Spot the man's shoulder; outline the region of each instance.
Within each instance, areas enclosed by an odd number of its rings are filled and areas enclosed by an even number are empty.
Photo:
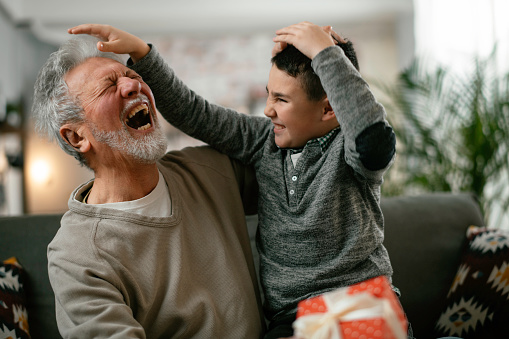
[[[234,179],[238,181],[247,176],[254,175],[254,169],[250,166],[242,164],[240,161],[233,159],[209,146],[199,146],[195,147],[188,147],[181,150],[168,152],[158,163],[158,167],[165,177],[167,174],[187,176],[188,173],[193,173],[193,177],[202,176],[212,178],[217,176],[230,179]]]
[[[213,166],[231,166],[231,161],[229,157],[221,153],[209,146],[205,146],[187,147],[180,150],[174,150],[166,153],[164,157],[159,160],[159,163],[163,165],[173,164],[175,165],[192,163]]]
[[[227,173],[232,171],[232,160],[226,155],[217,151],[209,146],[198,146],[194,147],[187,147],[177,151],[171,151],[166,153],[164,157],[160,159],[158,164],[160,170],[169,169],[177,170],[190,169],[190,167],[195,167],[206,168],[217,171]]]

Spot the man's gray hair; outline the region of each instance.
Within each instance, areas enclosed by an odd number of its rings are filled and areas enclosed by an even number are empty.
[[[81,165],[88,166],[85,159],[82,154],[66,142],[60,135],[60,127],[67,123],[83,123],[85,118],[83,108],[78,99],[70,94],[68,87],[65,81],[65,76],[69,71],[93,57],[106,57],[123,63],[122,58],[114,53],[101,52],[97,48],[98,39],[87,35],[78,35],[73,37],[62,45],[59,50],[51,54],[48,60],[39,72],[34,88],[34,94],[32,112],[35,122],[36,129],[40,134],[44,134],[52,140],[56,140],[60,147],[67,153],[73,156],[79,161]]]

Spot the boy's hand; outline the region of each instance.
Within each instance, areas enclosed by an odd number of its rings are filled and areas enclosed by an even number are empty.
[[[344,39],[332,29],[332,26],[322,26],[323,31],[330,34],[335,41],[336,46],[337,45],[341,43],[346,43],[348,42]],[[272,57],[273,57],[282,51],[287,47],[287,43],[285,42],[276,42],[272,50]]]
[[[103,40],[97,44],[97,48],[101,51],[106,52],[112,52],[118,54],[129,54],[132,60],[136,62],[142,59],[150,51],[150,47],[141,39],[131,34],[116,28],[109,25],[93,24],[83,24],[72,28],[68,29],[68,33],[73,34],[88,34]]]
[[[301,22],[301,23],[289,26],[278,30],[273,40],[276,44],[272,52],[273,56],[286,47],[286,44],[292,44],[304,54],[312,60],[319,52],[328,47],[336,44],[335,40],[342,41],[342,39],[334,32],[330,26],[321,27],[308,22]]]

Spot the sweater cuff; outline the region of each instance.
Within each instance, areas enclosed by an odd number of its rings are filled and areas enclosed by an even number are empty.
[[[155,53],[156,53],[155,49],[157,49],[152,44],[148,43],[148,45],[150,48],[150,50],[142,59],[135,63],[134,62],[129,56],[129,58],[126,63],[126,65],[130,68],[135,68],[134,65],[138,65],[138,64],[147,62],[148,59],[152,59],[154,54]]]

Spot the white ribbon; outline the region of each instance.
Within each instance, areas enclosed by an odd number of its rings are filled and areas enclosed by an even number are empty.
[[[388,300],[376,297],[366,292],[349,295],[347,293],[347,289],[342,289],[337,291],[326,293],[322,295],[327,309],[327,313],[312,313],[300,316],[293,324],[296,338],[311,339],[343,339],[339,322],[377,318],[383,319],[394,334],[395,339],[407,339],[407,334],[403,329],[397,315],[391,306]]]

